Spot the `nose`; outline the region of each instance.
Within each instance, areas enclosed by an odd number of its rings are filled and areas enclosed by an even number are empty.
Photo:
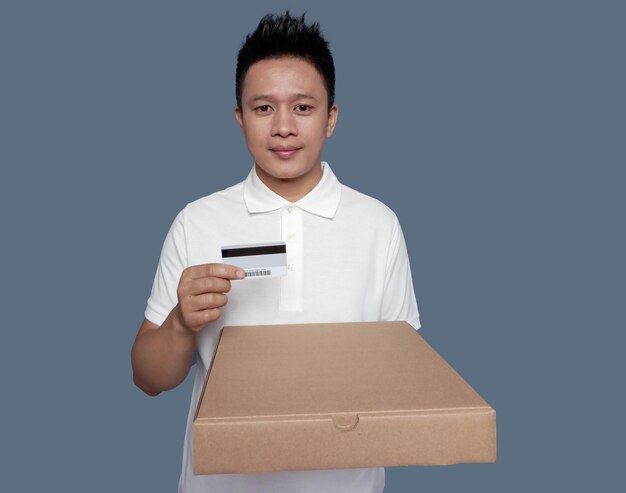
[[[279,110],[275,112],[274,117],[272,123],[272,136],[276,136],[287,137],[291,135],[297,135],[297,127],[295,117],[290,111],[286,110]]]

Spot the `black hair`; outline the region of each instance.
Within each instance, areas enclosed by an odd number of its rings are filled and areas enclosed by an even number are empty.
[[[318,21],[308,26],[304,20],[305,14],[299,17],[292,17],[288,10],[283,14],[267,14],[260,21],[256,29],[247,36],[238,53],[236,73],[236,97],[237,107],[242,108],[241,101],[244,80],[249,69],[253,64],[264,59],[286,57],[291,56],[304,59],[313,65],[322,77],[328,96],[328,109],[334,104],[335,90],[335,70],[333,58],[326,39],[322,36]]]

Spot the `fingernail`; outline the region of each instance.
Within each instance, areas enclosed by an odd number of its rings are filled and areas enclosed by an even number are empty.
[[[236,273],[236,277],[239,279],[243,279],[245,276],[245,272],[242,270],[237,270]]]

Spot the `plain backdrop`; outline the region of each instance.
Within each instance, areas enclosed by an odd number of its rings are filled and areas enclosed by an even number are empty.
[[[1,245],[0,418],[0,491],[173,492],[177,485],[191,381],[156,398],[148,398],[132,385],[129,352],[150,290],[163,239],[175,215],[186,203],[245,179],[252,163],[233,117],[235,57],[242,40],[263,14],[288,9],[320,22],[335,55],[340,122],[324,153],[341,181],[386,203],[399,215],[407,241],[424,336],[498,412],[498,461],[494,464],[388,468],[386,492],[447,492],[606,491],[622,482],[624,305],[626,88],[624,2],[599,1],[430,1],[426,2],[180,1],[1,1],[0,6],[0,183]]]

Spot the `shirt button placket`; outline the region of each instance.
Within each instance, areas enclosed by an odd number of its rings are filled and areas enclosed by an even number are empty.
[[[302,229],[303,211],[293,204],[289,204],[283,208],[282,219],[282,239],[286,242],[287,248],[287,257],[288,271],[287,276],[281,278],[281,288],[280,311],[292,312],[302,310],[302,251],[303,247],[302,240]]]

